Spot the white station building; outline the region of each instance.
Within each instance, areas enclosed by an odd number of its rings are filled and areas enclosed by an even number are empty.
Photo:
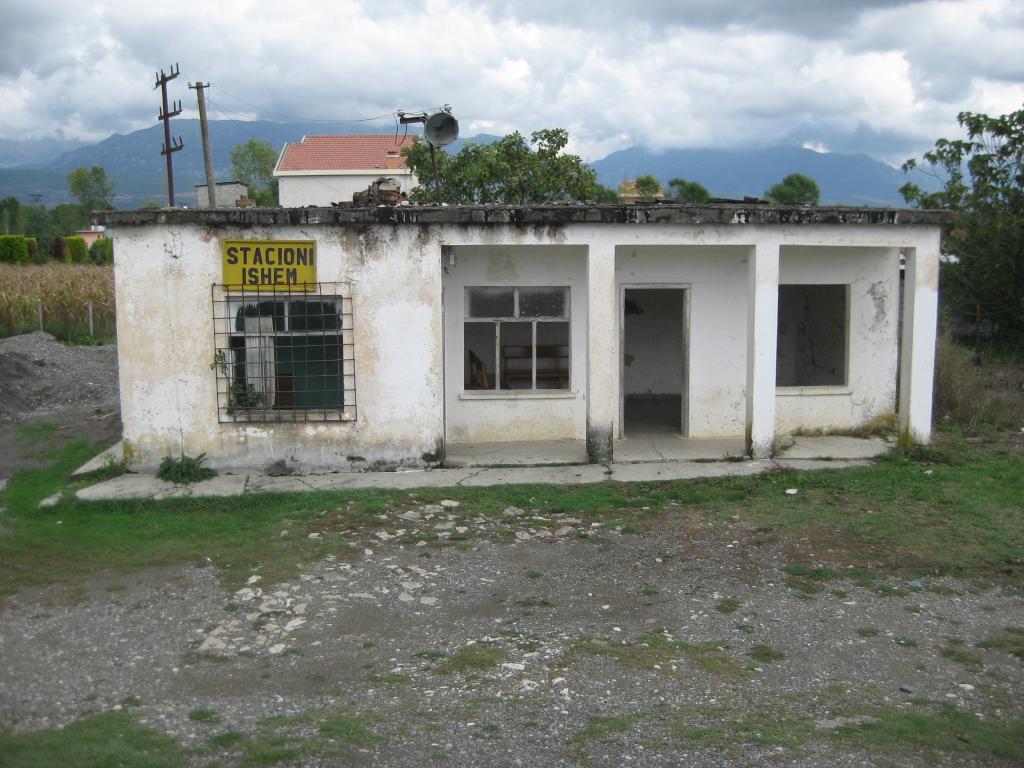
[[[777,437],[799,430],[846,430],[897,414],[903,437],[923,442],[930,438],[940,232],[945,213],[862,208],[663,204],[619,206],[420,206],[108,212],[101,217],[114,241],[119,363],[125,454],[130,467],[153,468],[166,455],[205,453],[215,468],[258,469],[282,459],[300,472],[437,466],[448,452],[499,442],[532,446],[559,440],[579,447],[579,460],[608,463],[629,438],[658,433],[679,441],[730,439],[755,459],[771,456]]]

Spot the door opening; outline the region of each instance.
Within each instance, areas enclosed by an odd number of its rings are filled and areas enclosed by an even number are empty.
[[[686,351],[686,288],[648,288],[624,288],[622,313],[623,333],[622,377],[622,436],[636,437],[648,434],[686,435],[686,396],[687,392]]]

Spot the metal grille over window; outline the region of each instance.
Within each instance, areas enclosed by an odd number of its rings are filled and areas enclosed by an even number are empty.
[[[465,312],[464,331],[465,365],[464,386],[466,390],[568,390],[570,386],[569,288],[564,286],[526,287],[501,287],[482,286],[465,288]]]
[[[238,290],[238,286],[213,285],[215,352],[211,366],[217,381],[218,418],[219,422],[313,422],[353,420],[356,415],[356,400],[352,311],[352,298],[340,295],[335,284],[309,283],[290,289],[251,291]]]

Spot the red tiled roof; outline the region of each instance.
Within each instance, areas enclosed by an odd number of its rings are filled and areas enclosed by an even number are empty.
[[[387,168],[387,152],[400,152],[402,148],[412,144],[413,135],[382,134],[378,135],[319,135],[305,136],[301,142],[287,144],[277,167],[277,171],[374,170]],[[398,157],[398,168],[405,169],[405,158]]]

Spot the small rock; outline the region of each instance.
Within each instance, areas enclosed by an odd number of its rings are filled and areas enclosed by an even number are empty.
[[[50,508],[55,506],[60,500],[62,495],[61,491],[58,492],[43,499],[38,505],[39,508]]]
[[[576,530],[571,526],[561,526],[554,531],[553,534],[556,537],[561,537],[572,534]]]
[[[455,527],[455,523],[451,521],[444,522],[435,523],[434,527],[436,530],[445,531],[453,529]]]
[[[399,601],[408,603],[411,602],[415,602],[415,598],[407,592],[401,592],[398,597]]]
[[[460,506],[460,501],[446,499],[439,502],[442,507],[450,509],[452,508],[456,508]]]
[[[253,575],[248,578],[246,583],[250,585],[257,583],[261,580],[261,576],[257,575]]]
[[[284,643],[279,643],[271,646],[268,650],[269,654],[276,655],[282,653],[286,647]]]
[[[288,622],[284,627],[285,631],[292,631],[300,627],[306,623],[305,619],[297,618]]]
[[[904,693],[908,693],[909,694],[914,692],[912,688],[910,686],[902,685],[900,686],[899,687],[899,691]]]
[[[504,669],[509,669],[515,671],[521,671],[525,670],[525,664],[522,663],[506,662],[501,665]]]
[[[798,494],[799,490],[800,489],[794,488],[788,488],[790,489],[786,489],[785,493],[788,495],[794,495]]]
[[[528,532],[524,531],[517,531],[515,535],[517,540],[522,541],[531,540],[532,536]]]
[[[435,597],[421,597],[419,601],[424,605],[435,605],[439,600]]]
[[[960,683],[962,684],[958,684],[958,687],[966,691],[973,691],[975,687],[973,685],[965,683]]]
[[[318,532],[315,532],[308,534],[308,539],[313,540],[320,540],[322,537],[320,533]]]
[[[517,507],[511,506],[504,509],[502,513],[506,516],[513,517],[521,515],[524,513],[524,510]]]

